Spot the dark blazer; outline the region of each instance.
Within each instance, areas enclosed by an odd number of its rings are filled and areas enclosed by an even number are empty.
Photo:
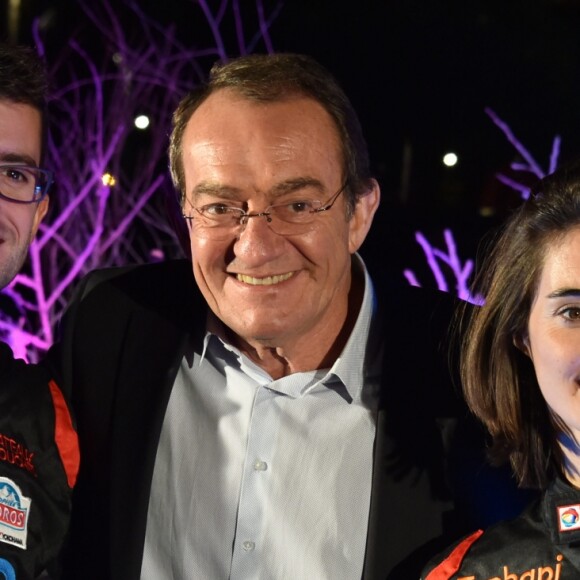
[[[203,341],[207,307],[196,286],[189,261],[176,261],[140,267],[91,273],[81,284],[63,326],[62,339],[50,354],[50,360],[62,370],[65,388],[71,389],[81,445],[81,469],[74,496],[70,539],[65,560],[66,579],[139,580],[149,495],[157,445],[169,396],[187,341]],[[364,579],[416,579],[427,559],[474,524],[465,515],[459,518],[449,486],[451,447],[455,426],[465,411],[452,386],[440,346],[447,329],[453,304],[444,293],[431,293],[406,286],[390,288],[376,281],[385,342],[381,404],[378,414],[370,517]]]

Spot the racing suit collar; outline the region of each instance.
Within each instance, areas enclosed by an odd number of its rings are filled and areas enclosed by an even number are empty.
[[[549,530],[554,544],[559,545],[580,541],[580,490],[573,487],[558,476],[552,482],[546,491],[544,498],[544,516],[546,525]]]

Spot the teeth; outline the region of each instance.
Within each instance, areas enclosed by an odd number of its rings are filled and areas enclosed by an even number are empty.
[[[237,280],[252,285],[274,285],[289,279],[289,278],[293,276],[293,272],[285,274],[265,277],[263,278],[257,278],[250,276],[241,274],[237,274]]]

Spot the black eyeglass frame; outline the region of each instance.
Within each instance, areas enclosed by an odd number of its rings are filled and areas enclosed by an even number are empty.
[[[44,176],[45,184],[41,187],[36,184],[34,190],[36,197],[30,200],[22,200],[7,196],[0,191],[0,198],[10,202],[23,205],[27,205],[41,202],[47,195],[50,188],[54,182],[54,176],[52,171],[34,166],[13,164],[0,164],[0,172],[8,169],[21,170],[26,170],[32,173],[39,173]],[[36,195],[37,190],[40,189],[40,195]]]

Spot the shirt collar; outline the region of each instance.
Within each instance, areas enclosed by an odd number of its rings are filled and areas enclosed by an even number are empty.
[[[374,374],[374,365],[367,365],[368,355],[375,351],[374,346],[368,343],[373,341],[371,334],[371,324],[376,318],[376,296],[373,284],[367,269],[360,255],[355,254],[353,258],[353,268],[358,269],[364,276],[364,294],[357,320],[342,352],[321,382],[330,387],[339,381],[350,398],[355,402],[359,403],[361,398],[361,392],[369,373]]]
[[[202,353],[200,359],[200,365],[203,363],[212,337],[217,337],[226,346],[230,346],[226,337],[225,326],[209,308],[206,323],[206,332],[204,337]]]

